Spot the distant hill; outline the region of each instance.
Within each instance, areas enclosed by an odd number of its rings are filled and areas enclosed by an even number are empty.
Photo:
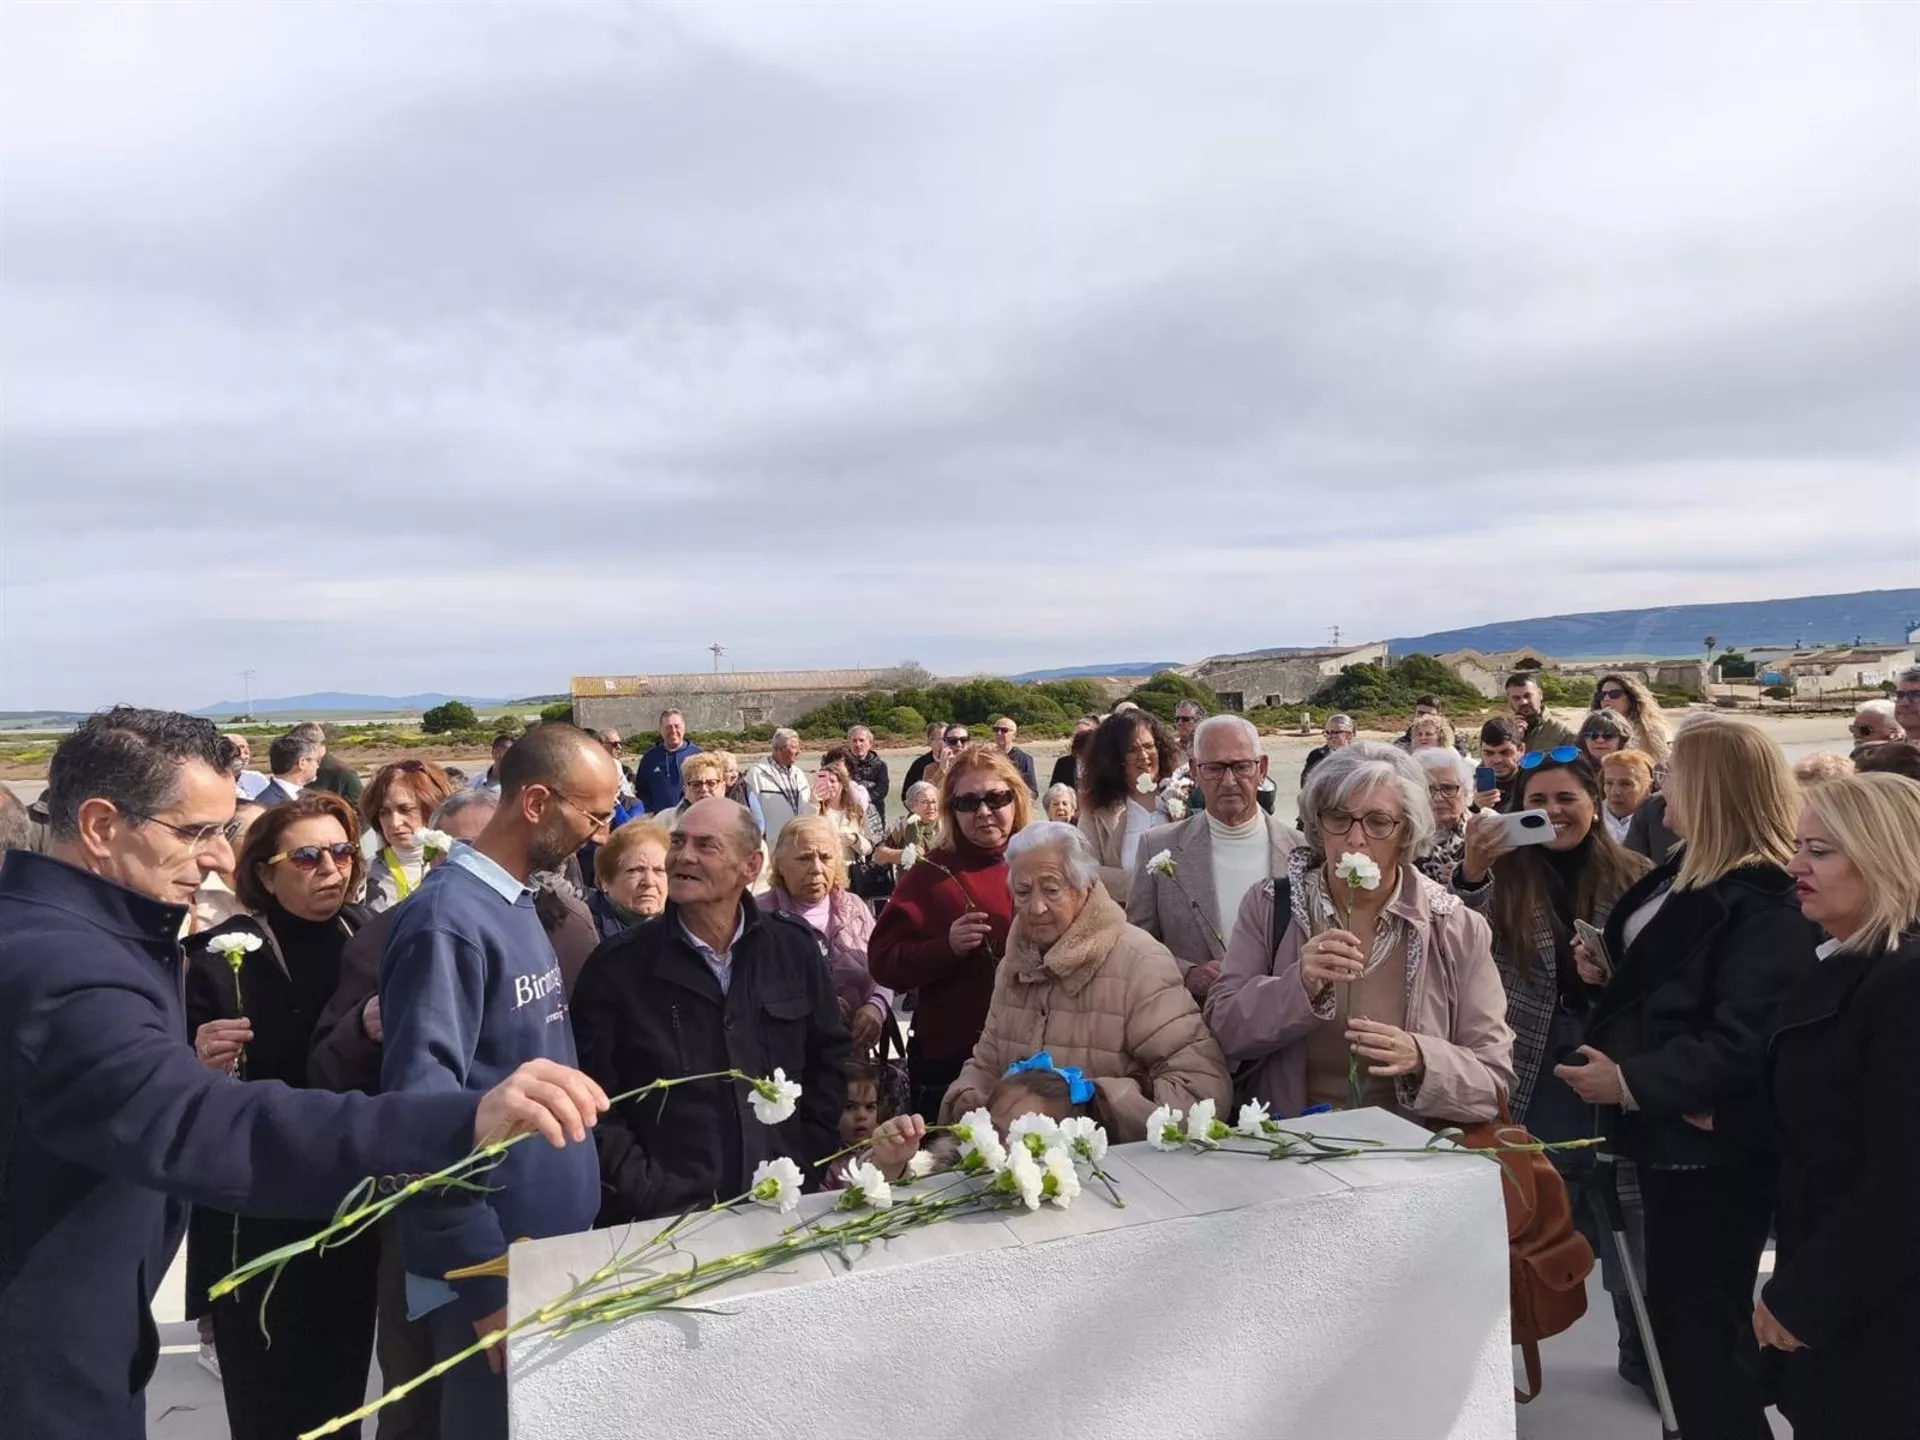
[[[1531,647],[1555,659],[1618,657],[1682,657],[1700,654],[1706,635],[1715,636],[1718,649],[1799,644],[1809,646],[1904,642],[1910,628],[1920,621],[1920,589],[1897,589],[1760,601],[1689,605],[1553,616],[1495,623],[1387,641],[1395,657],[1417,652],[1435,655],[1461,649],[1496,652]]]
[[[299,696],[255,699],[252,703],[253,715],[421,711],[457,699],[476,707],[498,707],[512,703],[503,699],[434,693],[397,696],[334,692],[318,692]],[[213,718],[230,717],[247,713],[245,702],[224,700],[194,713]]]
[[[88,717],[84,713],[44,710],[40,711],[0,711],[0,729],[41,729],[62,728],[76,725]]]
[[[1150,676],[1164,670],[1177,668],[1182,662],[1174,661],[1155,662],[1126,662],[1109,665],[1093,665],[1030,671],[1006,677],[1014,682],[1032,682],[1119,677]]]

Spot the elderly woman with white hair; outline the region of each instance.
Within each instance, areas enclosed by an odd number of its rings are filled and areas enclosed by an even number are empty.
[[[1160,1104],[1184,1110],[1199,1100],[1210,1100],[1225,1114],[1233,1095],[1223,1053],[1208,1030],[1171,953],[1159,941],[1127,923],[1125,911],[1102,884],[1097,856],[1083,833],[1064,823],[1049,821],[1028,826],[1006,848],[1014,916],[1005,958],[998,969],[985,1025],[971,1057],[947,1093],[940,1115],[946,1120],[982,1104],[1013,1063],[1043,1052],[1093,1085],[1093,1110],[1117,1143],[1145,1139],[1147,1119]]]
[[[1286,876],[1251,889],[1242,903],[1219,978],[1207,996],[1205,1018],[1229,1060],[1243,1066],[1242,1097],[1264,1101],[1276,1116],[1296,1116],[1311,1107],[1381,1106],[1420,1120],[1471,1123],[1494,1120],[1514,1084],[1512,1033],[1486,921],[1414,867],[1436,830],[1427,770],[1392,746],[1358,742],[1325,757],[1301,798],[1307,843],[1293,852]]]
[[[1467,820],[1473,799],[1474,762],[1451,747],[1414,749],[1412,759],[1424,772],[1435,828],[1424,853],[1414,858],[1414,865],[1421,873],[1444,887],[1464,856]]]

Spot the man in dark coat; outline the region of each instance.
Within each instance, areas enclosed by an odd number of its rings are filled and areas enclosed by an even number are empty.
[[[784,1155],[796,1161],[812,1189],[823,1175],[817,1163],[840,1148],[839,1127],[850,1047],[820,940],[804,920],[759,909],[747,892],[760,870],[760,840],[749,813],[732,800],[713,796],[683,811],[667,860],[669,902],[664,912],[605,942],[589,959],[575,987],[572,1015],[582,1068],[627,1090],[664,1078],[734,1069],[762,1078],[778,1069],[803,1088],[795,1114],[777,1125],[762,1125],[751,1107],[752,1088],[737,1081],[706,1081],[623,1105],[605,1116],[599,1136],[604,1224],[676,1213],[744,1194],[757,1163]]]
[[[41,1440],[135,1440],[145,1434],[145,1388],[159,1353],[149,1305],[180,1243],[190,1202],[246,1214],[325,1217],[363,1176],[429,1172],[457,1161],[481,1140],[537,1126],[556,1144],[583,1136],[605,1098],[583,1075],[554,1065],[530,1066],[489,1093],[373,1098],[234,1081],[196,1059],[185,1021],[180,935],[192,895],[206,875],[235,863],[225,831],[235,808],[231,747],[206,719],[124,706],[92,717],[62,743],[52,761],[47,797],[51,854],[10,853],[0,871],[0,1029],[12,1042],[0,1060],[0,1416],[6,1433]]]
[[[884,826],[890,777],[886,762],[875,752],[872,732],[866,725],[855,725],[847,731],[848,768],[852,779],[866,789],[871,804]]]
[[[1017,724],[1010,717],[1000,716],[993,719],[992,726],[995,746],[1014,766],[1025,782],[1031,794],[1037,798],[1039,791],[1034,763],[1030,754],[1013,742],[1017,733]]]

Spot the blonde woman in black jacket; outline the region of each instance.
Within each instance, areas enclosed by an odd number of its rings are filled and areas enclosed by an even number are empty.
[[[1827,933],[1819,966],[1784,997],[1765,1051],[1761,1091],[1777,1142],[1779,1187],[1777,1265],[1751,1317],[1755,1336],[1779,1367],[1776,1397],[1798,1440],[1886,1440],[1912,1436],[1920,1424],[1920,1212],[1920,1108],[1914,1104],[1912,1046],[1920,1011],[1920,783],[1903,776],[1867,773],[1828,781],[1809,791],[1790,868],[1804,913]]]
[[[1585,1045],[1555,1072],[1588,1103],[1610,1107],[1613,1142],[1638,1167],[1645,1210],[1649,1308],[1681,1433],[1721,1440],[1769,1440],[1758,1355],[1749,1324],[1752,1296],[1773,1213],[1774,1166],[1759,1102],[1761,1048],[1782,995],[1814,968],[1817,931],[1802,915],[1787,872],[1800,805],[1791,771],[1778,745],[1750,724],[1715,720],[1689,726],[1674,740],[1666,817],[1683,842],[1672,857],[1620,897],[1604,930],[1613,973],[1608,979],[1584,945],[1576,946],[1576,964],[1589,984],[1605,982],[1588,1020]]]

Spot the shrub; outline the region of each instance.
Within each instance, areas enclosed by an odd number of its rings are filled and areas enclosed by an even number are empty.
[[[422,717],[422,730],[428,734],[441,734],[478,728],[479,722],[478,717],[469,705],[456,700],[429,709]]]
[[[1182,701],[1191,700],[1205,707],[1209,714],[1218,714],[1222,707],[1217,694],[1201,684],[1170,670],[1159,672],[1130,692],[1126,698],[1154,715],[1164,723],[1171,726],[1177,707]]]
[[[492,723],[489,732],[489,736],[505,735],[517,737],[524,733],[526,726],[519,716],[510,713],[497,716]]]
[[[895,706],[885,711],[876,727],[886,733],[918,739],[923,736],[929,723],[919,711],[910,706]]]
[[[1795,697],[1795,691],[1790,687],[1783,684],[1776,684],[1765,688],[1762,692],[1763,697],[1777,700],[1790,701]]]
[[[1433,658],[1416,653],[1385,667],[1373,663],[1348,666],[1313,695],[1307,707],[1327,713],[1408,715],[1420,695],[1432,693],[1448,713],[1479,713],[1487,703],[1475,688]],[[1555,676],[1539,675],[1547,701],[1552,704],[1556,697],[1546,689]],[[1575,703],[1583,703],[1591,691],[1585,691]]]
[[[573,723],[573,706],[570,700],[547,705],[541,708],[539,715],[542,723]]]

